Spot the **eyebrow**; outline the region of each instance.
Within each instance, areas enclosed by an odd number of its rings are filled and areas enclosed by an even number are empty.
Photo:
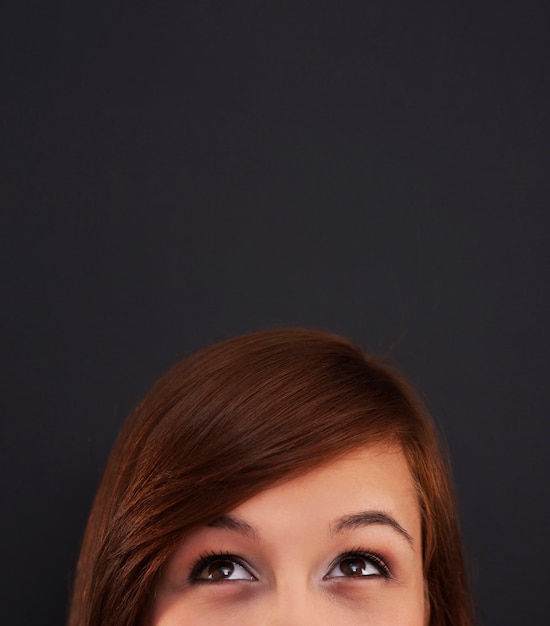
[[[373,525],[382,525],[390,527],[406,539],[410,546],[414,549],[414,542],[413,538],[397,521],[394,517],[387,513],[382,511],[372,511],[368,510],[342,516],[336,519],[330,526],[332,536],[344,533],[353,529]],[[259,535],[255,528],[243,520],[231,515],[222,515],[206,525],[210,527],[224,529],[236,532],[255,540],[259,540]]]
[[[243,520],[239,518],[229,515],[223,515],[207,524],[207,526],[217,528],[225,529],[233,531],[251,538],[255,540],[259,540],[259,536],[255,528]]]
[[[383,511],[369,510],[355,513],[337,518],[331,525],[331,535],[335,535],[343,533],[353,529],[373,525],[382,525],[387,526],[393,529],[406,539],[412,548],[414,548],[414,542],[413,538],[397,521],[394,517]]]

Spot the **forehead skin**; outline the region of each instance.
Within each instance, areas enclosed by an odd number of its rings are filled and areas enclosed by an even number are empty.
[[[244,524],[245,530],[233,527],[225,521],[194,531],[178,548],[165,567],[149,611],[145,626],[214,625],[300,624],[360,626],[365,625],[421,626],[426,623],[426,614],[422,557],[420,508],[409,469],[401,450],[384,446],[372,446],[357,450],[304,475],[261,492],[228,513],[231,519]],[[196,584],[190,580],[190,573],[201,555],[217,553],[237,555],[253,570],[255,579]],[[334,564],[345,553],[359,550],[376,554],[389,566],[391,577],[376,576],[356,578],[333,577]]]

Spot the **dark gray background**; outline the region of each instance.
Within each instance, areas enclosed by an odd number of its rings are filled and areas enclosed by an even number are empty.
[[[124,416],[155,379],[176,360],[199,347],[239,333],[273,326],[302,325],[338,331],[377,351],[388,351],[423,392],[443,429],[452,456],[480,625],[550,624],[549,575],[549,287],[549,2],[262,2],[88,3],[74,2],[4,4],[0,26],[2,57],[1,151],[3,387],[0,447],[2,510],[1,622],[9,625],[63,624],[70,582],[87,513],[107,454]]]

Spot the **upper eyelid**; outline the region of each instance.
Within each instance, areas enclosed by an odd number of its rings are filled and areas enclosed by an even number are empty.
[[[387,562],[387,560],[383,558],[378,554],[369,550],[357,549],[348,551],[343,552],[332,561],[324,577],[325,579],[330,572],[339,564],[339,562],[347,558],[359,557],[371,562],[381,571],[381,575],[388,578],[393,578],[392,572]]]
[[[212,552],[201,555],[193,564],[189,575],[189,580],[193,582],[199,580],[198,576],[207,565],[218,560],[225,560],[233,562],[246,570],[255,578],[259,580],[261,576],[258,570],[242,557],[233,553],[227,552]],[[331,561],[322,579],[327,579],[329,573],[337,566],[339,562],[347,558],[359,557],[371,562],[381,571],[381,575],[388,578],[393,578],[392,572],[386,559],[373,551],[356,548],[358,549],[348,550],[341,553]]]
[[[248,571],[253,577],[258,578],[259,575],[256,569],[248,563],[248,561],[241,557],[232,553],[224,552],[204,554],[195,561],[191,567],[189,579],[192,582],[199,580],[199,574],[210,564],[217,561],[224,561],[222,560],[233,562]]]

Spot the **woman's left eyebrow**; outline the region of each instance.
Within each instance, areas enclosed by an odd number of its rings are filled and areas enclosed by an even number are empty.
[[[339,534],[352,529],[372,525],[383,525],[388,526],[404,537],[414,550],[414,542],[413,538],[397,521],[393,516],[383,511],[371,510],[367,510],[342,516],[338,518],[331,523],[331,535]]]
[[[243,520],[231,515],[223,515],[209,523],[207,526],[217,528],[227,529],[244,535],[255,540],[259,540],[259,535],[255,528]]]

